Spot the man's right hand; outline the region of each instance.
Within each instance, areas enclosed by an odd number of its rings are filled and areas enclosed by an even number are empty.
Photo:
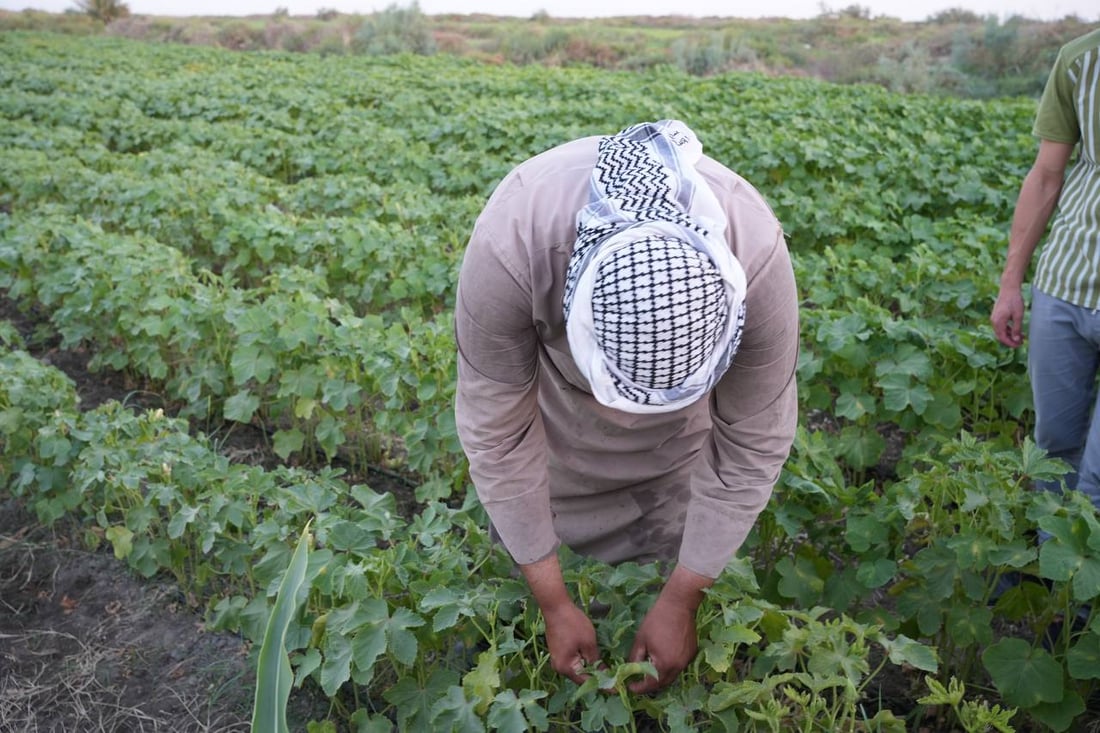
[[[1003,344],[1013,348],[1019,347],[1023,342],[1023,319],[1025,307],[1020,289],[1008,289],[1002,288],[994,305],[990,318],[996,338]]]
[[[595,629],[589,617],[574,604],[568,603],[552,609],[543,609],[546,631],[546,640],[553,670],[580,685],[590,676],[582,672],[583,668],[600,660],[600,655],[597,644]]]
[[[556,552],[536,562],[520,566],[545,620],[547,645],[551,658],[551,666],[557,672],[580,685],[589,677],[580,670],[587,665],[598,662],[600,658],[594,626],[586,614],[573,603],[566,588]]]

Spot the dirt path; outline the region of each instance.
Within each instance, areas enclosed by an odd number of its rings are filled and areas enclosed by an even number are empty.
[[[32,513],[0,491],[0,733],[228,733],[249,731],[254,690],[254,676],[249,644],[238,635],[204,630],[201,603],[185,597],[175,583],[137,577],[105,547],[93,553],[82,539],[85,528],[61,521],[49,529],[40,525]],[[91,354],[81,349],[60,349],[55,339],[33,337],[44,320],[22,312],[0,290],[0,319],[14,323],[34,356],[66,373],[74,381],[84,411],[113,400],[137,409],[171,409],[159,395],[112,372],[91,373],[87,367]],[[280,462],[262,431],[238,425],[218,436],[217,447],[231,460],[270,467]],[[305,730],[305,721],[326,719],[329,701],[316,689],[293,689],[287,716],[293,730]],[[398,477],[371,474],[372,486],[397,494],[399,506],[410,510],[415,503],[410,487]]]
[[[173,586],[134,578],[112,555],[80,549],[75,531],[46,530],[13,501],[0,504],[0,729],[3,733],[128,731],[247,732],[251,710],[252,674],[244,641],[232,635],[203,632],[201,618]]]
[[[0,733],[78,733],[121,732],[224,733],[249,730],[253,689],[252,669],[245,640],[231,634],[205,632],[199,608],[170,583],[138,578],[108,551],[88,552],[81,536],[83,529],[61,521],[51,528],[42,527],[28,509],[0,495]],[[92,374],[87,369],[88,354],[47,345],[30,349],[35,356],[67,373],[75,382],[85,410],[112,399],[138,406],[157,397],[135,390],[118,375]],[[0,294],[0,318],[13,322],[30,342],[35,323]]]

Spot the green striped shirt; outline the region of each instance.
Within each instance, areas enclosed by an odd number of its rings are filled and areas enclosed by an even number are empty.
[[[1100,309],[1100,148],[1100,29],[1071,41],[1061,48],[1041,98],[1033,130],[1040,139],[1079,145],[1077,160],[1071,167],[1065,181],[1049,237],[1040,255],[1034,285],[1045,293],[1084,307]]]

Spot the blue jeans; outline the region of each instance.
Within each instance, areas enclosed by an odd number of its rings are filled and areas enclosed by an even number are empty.
[[[1073,468],[1073,472],[1065,475],[1066,486],[1088,495],[1096,507],[1100,508],[1100,420],[1093,418],[1097,396],[1097,374],[1100,367],[1100,311],[1080,307],[1032,288],[1032,298],[1029,334],[1028,367],[1036,414],[1035,441],[1052,456],[1063,459]]]

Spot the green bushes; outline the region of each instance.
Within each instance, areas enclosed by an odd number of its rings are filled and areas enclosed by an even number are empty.
[[[80,11],[97,20],[106,24],[129,15],[130,11],[128,4],[119,0],[73,0]]]
[[[414,1],[407,7],[401,7],[395,4],[390,5],[384,10],[367,17],[356,33],[352,46],[354,51],[369,55],[377,55],[407,53],[429,55],[435,52],[436,46],[427,18],[421,13],[418,3]]]

